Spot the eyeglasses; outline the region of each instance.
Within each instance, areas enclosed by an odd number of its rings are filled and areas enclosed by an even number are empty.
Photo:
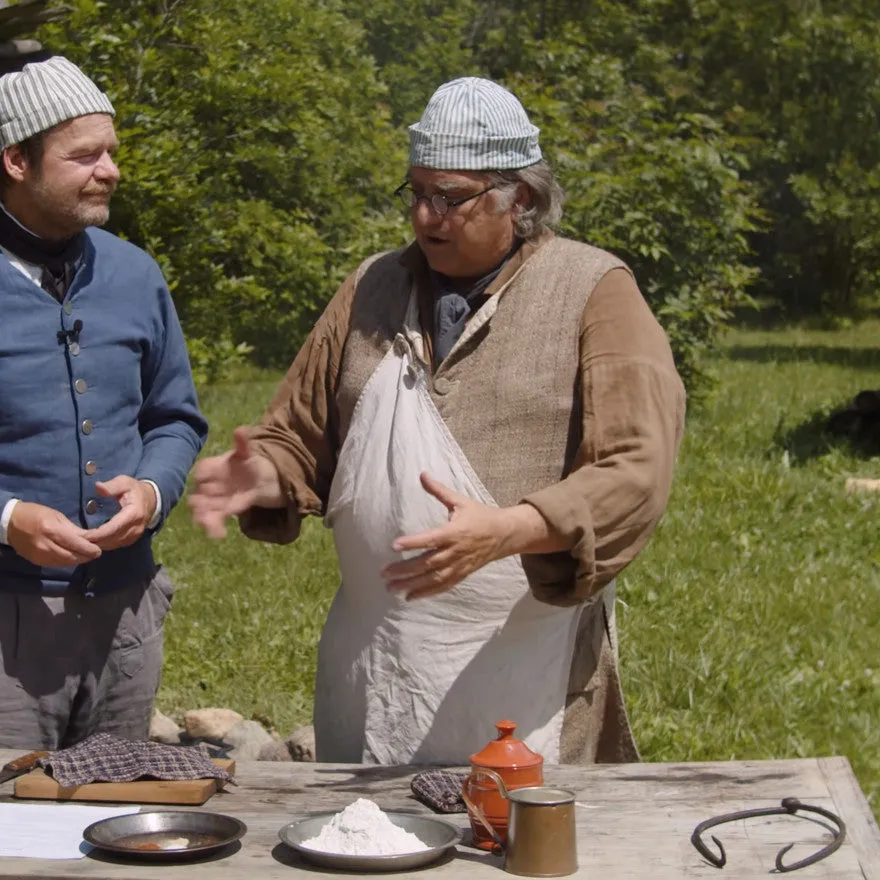
[[[427,201],[436,213],[441,216],[446,215],[450,209],[459,206],[497,188],[494,184],[478,192],[460,199],[450,199],[440,193],[435,193],[430,196],[416,194],[409,183],[405,182],[395,190],[394,195],[398,197],[407,208],[413,209],[423,200]]]

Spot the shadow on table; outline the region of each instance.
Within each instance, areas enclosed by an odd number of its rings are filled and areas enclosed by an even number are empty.
[[[315,773],[319,780],[304,788],[317,788],[322,790],[339,791],[355,794],[374,799],[377,794],[381,794],[381,788],[377,788],[377,783],[397,783],[400,779],[411,777],[415,775],[412,767],[401,765],[369,765],[356,768],[349,771],[350,775],[346,778],[339,780],[323,780],[319,778],[323,775],[329,775],[338,776],[341,771],[337,768],[316,768]],[[409,797],[415,804],[419,802],[411,793]]]
[[[406,765],[361,765],[349,769],[350,775],[348,779],[336,782],[318,781],[313,785],[333,789],[343,787],[363,780],[368,782],[385,781],[395,782],[403,777],[412,776],[416,772],[412,766]],[[343,772],[339,767],[318,767],[314,768],[316,776],[327,775],[337,775]]]
[[[677,784],[686,783],[692,783],[703,785],[718,783],[727,783],[740,786],[750,786],[768,780],[788,779],[792,775],[786,772],[774,771],[747,777],[738,777],[725,773],[715,771],[696,769],[688,767],[670,767],[663,779],[659,781],[656,775],[634,773],[619,776],[615,781],[623,784],[631,782],[644,783],[673,781]]]

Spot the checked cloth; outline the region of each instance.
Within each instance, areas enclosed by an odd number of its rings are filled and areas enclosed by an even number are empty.
[[[446,813],[465,812],[467,808],[461,796],[462,786],[468,775],[446,770],[434,769],[420,772],[413,777],[410,786],[414,795],[419,801],[428,806],[436,812]]]
[[[53,752],[36,762],[63,787],[77,786],[95,782],[128,782],[143,778],[166,780],[186,780],[213,778],[226,782],[232,781],[232,776],[212,762],[205,752],[193,747],[180,747],[151,742],[126,740],[108,733],[98,733],[69,748]]]

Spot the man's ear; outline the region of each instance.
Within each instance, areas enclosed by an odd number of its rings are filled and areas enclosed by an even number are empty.
[[[28,162],[20,145],[14,144],[3,150],[2,157],[3,166],[6,173],[11,179],[17,182],[22,182],[24,179],[28,170]]]
[[[531,204],[531,193],[528,186],[524,183],[518,183],[514,203],[517,214],[529,208]]]

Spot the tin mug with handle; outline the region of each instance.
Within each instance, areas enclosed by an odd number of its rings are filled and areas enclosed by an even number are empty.
[[[577,870],[577,858],[575,812],[575,794],[569,790],[543,785],[508,790],[499,774],[487,769],[474,770],[464,783],[462,796],[473,820],[483,825],[494,841],[493,851],[505,855],[504,870],[513,874],[536,877],[557,877],[570,875]],[[500,793],[509,803],[509,816],[506,841],[502,839],[478,805],[470,797],[469,784],[474,777],[485,774],[494,780]]]

